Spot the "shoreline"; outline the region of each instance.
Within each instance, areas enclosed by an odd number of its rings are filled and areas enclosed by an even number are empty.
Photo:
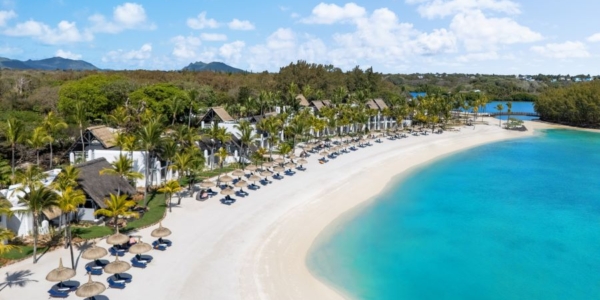
[[[308,255],[315,244],[321,239],[332,233],[348,219],[360,212],[360,207],[365,207],[375,201],[378,196],[420,167],[453,154],[486,144],[533,136],[541,129],[552,128],[543,124],[525,123],[529,131],[523,132],[501,130],[492,124],[495,119],[487,119],[491,125],[477,125],[474,134],[466,133],[462,138],[441,138],[432,145],[426,142],[410,146],[415,148],[408,151],[397,150],[406,156],[401,158],[395,157],[384,158],[368,166],[362,166],[365,172],[374,172],[366,178],[349,178],[343,188],[320,194],[305,210],[286,215],[270,228],[270,233],[265,242],[246,258],[254,263],[242,272],[243,277],[252,275],[262,279],[262,282],[255,281],[255,285],[243,286],[247,299],[353,299],[350,295],[320,278],[307,267]],[[386,141],[385,143],[400,143],[404,141]],[[447,132],[443,135],[451,135],[455,133]],[[368,189],[362,188],[369,185]]]
[[[343,214],[377,196],[398,176],[409,174],[412,168],[452,153],[488,143],[534,135],[537,129],[549,128],[541,124],[526,122],[529,132],[502,131],[491,118],[489,125],[476,125],[475,129],[463,127],[461,131],[415,137],[393,141],[385,139],[383,143],[361,149],[349,154],[344,154],[324,165],[317,164],[318,155],[312,155],[308,160],[307,171],[288,176],[256,191],[251,191],[248,197],[240,198],[232,205],[221,204],[219,196],[201,202],[189,197],[183,197],[180,206],[175,206],[161,224],[172,231],[173,246],[166,251],[150,251],[154,259],[147,269],[132,269],[128,271],[135,279],[123,290],[108,289],[102,294],[111,299],[132,298],[179,299],[343,299],[342,291],[338,291],[317,279],[307,268],[306,257],[318,235]],[[68,249],[58,249],[44,255],[35,266],[29,259],[1,268],[6,275],[31,271],[20,279],[28,284],[22,287],[15,285],[0,290],[0,299],[27,298],[36,299],[46,295],[52,283],[45,280],[46,273],[58,266],[58,259],[62,258],[64,262],[70,261]],[[84,266],[88,261],[79,258],[80,250],[76,248],[77,274],[73,279],[82,283],[87,282]],[[145,242],[151,242],[150,233],[156,225],[131,234],[142,236]],[[95,281],[106,283],[107,274],[93,277]],[[97,245],[107,247],[105,240],[99,240]],[[127,254],[121,259],[128,261],[133,255]],[[104,257],[112,261],[114,257]]]

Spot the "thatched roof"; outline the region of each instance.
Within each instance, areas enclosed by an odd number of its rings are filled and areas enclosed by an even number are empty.
[[[300,101],[300,105],[306,107],[310,106],[310,104],[308,100],[307,100],[303,94],[298,94],[295,99]]]
[[[315,100],[311,102],[312,106],[314,106],[317,110],[321,110],[324,106],[323,102],[318,100]]]
[[[322,102],[324,106],[326,106],[331,107],[332,105],[330,100],[323,100],[320,102]]]
[[[371,99],[366,102],[366,106],[371,109],[378,110],[379,110],[379,108],[375,102]]]
[[[98,126],[88,127],[87,130],[93,134],[96,138],[102,145],[105,148],[111,148],[115,146],[116,144],[114,132],[115,132],[115,129],[108,127],[104,125],[102,125]]]
[[[61,209],[56,206],[53,206],[46,209],[42,210],[42,212],[46,217],[48,220],[52,220],[60,216],[62,213]]]
[[[261,115],[256,115],[249,118],[249,121],[252,122],[258,123],[259,122],[263,119],[268,117],[277,115],[277,113],[275,112],[271,112]]]
[[[378,99],[374,99],[374,101],[377,105],[382,110],[386,108],[388,108],[388,107],[383,99],[379,98]]]
[[[105,158],[99,158],[74,166],[80,170],[80,174],[78,180],[79,185],[85,193],[101,207],[105,207],[104,199],[108,198],[110,194],[117,194],[120,189],[121,194],[127,194],[132,195],[136,193],[136,190],[124,179],[115,175],[99,175],[100,171],[104,169],[109,169],[113,166],[107,162]]]
[[[233,121],[234,120],[223,107],[211,107],[200,119],[205,122],[209,121],[213,121],[213,119],[215,115],[223,122]]]

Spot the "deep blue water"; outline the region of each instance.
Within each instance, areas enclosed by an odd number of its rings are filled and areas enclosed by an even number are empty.
[[[535,112],[533,102],[512,102],[512,112]],[[494,113],[499,111],[495,108],[499,104],[503,104],[503,111],[506,112],[507,110],[507,101],[493,101],[488,103],[485,107],[480,108],[480,112]],[[538,119],[538,117],[522,116],[511,116],[511,117],[522,120],[529,120]],[[506,121],[507,116],[499,116],[495,118],[501,118]]]
[[[551,130],[535,137],[491,144],[461,152],[416,169],[404,179],[391,185],[389,190],[365,207],[361,207],[346,215],[321,236],[311,250],[307,263],[314,274],[357,299],[471,299],[475,300],[496,299],[600,299],[600,134],[563,130]]]

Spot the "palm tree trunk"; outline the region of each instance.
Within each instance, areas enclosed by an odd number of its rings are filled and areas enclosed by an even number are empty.
[[[33,263],[36,264],[37,262],[36,256],[37,254],[37,243],[38,235],[37,218],[34,212],[33,217],[34,228],[33,237]]]
[[[70,254],[71,258],[72,268],[75,269],[74,252],[73,250],[72,239],[71,226],[67,223],[68,238],[68,243],[70,250]]]
[[[52,169],[53,163],[53,147],[52,143],[49,143],[50,151],[49,170],[50,169]]]
[[[191,127],[191,116],[192,106],[190,106],[188,118],[188,129],[192,128]]]
[[[80,131],[80,136],[82,147],[82,152],[83,162],[87,161],[86,160],[86,156],[84,143],[83,136],[83,127],[81,126],[79,127]]]
[[[36,161],[38,168],[40,164],[39,153],[39,149],[36,149]]]
[[[168,203],[169,207],[169,212],[172,212],[172,198],[171,200],[172,195],[169,193]]]
[[[11,159],[11,163],[12,175],[12,179],[14,182],[15,178],[15,145],[14,142],[11,146],[11,152],[12,150]]]
[[[148,182],[148,177],[149,159],[149,151],[146,151],[146,158],[145,156],[146,161],[145,174],[145,178],[144,197],[144,201],[146,207],[147,205],[147,200]]]

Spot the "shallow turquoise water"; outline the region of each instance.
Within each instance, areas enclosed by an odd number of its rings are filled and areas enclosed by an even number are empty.
[[[369,205],[352,212],[321,236],[311,251],[307,263],[314,274],[357,299],[600,299],[600,134],[562,130],[553,130],[536,137],[486,145],[447,157],[416,170]]]

